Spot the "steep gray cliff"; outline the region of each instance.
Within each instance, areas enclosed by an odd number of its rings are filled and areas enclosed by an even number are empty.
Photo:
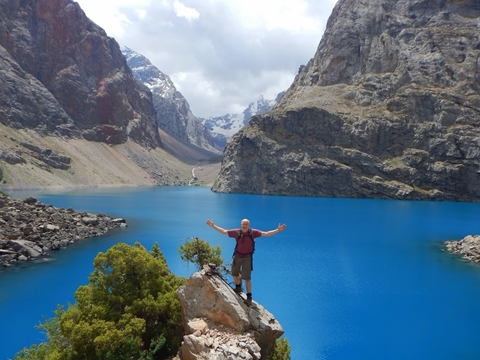
[[[122,51],[136,79],[149,88],[152,94],[152,99],[157,115],[158,126],[174,137],[185,142],[213,152],[212,156],[218,156],[221,152],[216,146],[214,139],[207,128],[194,116],[187,101],[179,91],[175,87],[169,76],[163,73],[156,67],[144,56],[127,47],[123,47]]]
[[[69,0],[0,0],[0,98],[0,122],[11,127],[35,129],[47,135],[52,134],[74,137],[83,137],[88,140],[113,144],[124,143],[129,138],[147,148],[153,148],[162,145],[156,124],[156,115],[148,89],[136,82],[115,40],[107,36],[105,31],[89,20],[76,2]]]
[[[253,118],[249,125],[232,138],[225,149],[221,172],[213,187],[213,191],[309,196],[480,201],[480,95],[480,34],[480,1],[456,0],[339,0],[328,22],[326,30],[315,55],[299,72],[289,90],[272,112]]]

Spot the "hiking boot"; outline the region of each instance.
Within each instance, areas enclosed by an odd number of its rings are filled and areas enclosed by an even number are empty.
[[[234,290],[237,294],[238,292],[238,294],[242,292],[242,288],[241,284],[236,284]]]
[[[249,306],[252,304],[252,295],[251,293],[247,293],[247,300],[246,298],[245,303],[248,307]]]

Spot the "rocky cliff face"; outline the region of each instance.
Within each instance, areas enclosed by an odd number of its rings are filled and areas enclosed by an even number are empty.
[[[191,169],[166,152],[161,142],[151,93],[147,87],[136,81],[117,43],[99,27],[89,20],[76,2],[69,0],[0,0],[0,186],[9,188],[30,187],[118,185],[186,185],[192,178]],[[171,147],[176,147],[175,140],[167,139]]]
[[[157,113],[157,118],[158,126],[168,133],[180,140],[185,142],[213,152],[215,156],[220,154],[219,148],[217,148],[214,139],[208,130],[193,114],[187,101],[179,91],[175,87],[169,76],[163,73],[156,67],[144,56],[126,47],[122,47],[122,51],[136,79],[146,86],[151,91],[153,103]]]
[[[115,40],[107,36],[102,29],[89,20],[76,2],[69,0],[0,0],[0,98],[0,122],[14,128],[30,128],[41,132],[71,137],[83,137],[88,140],[116,144],[123,143],[129,138],[147,148],[155,148],[161,144],[156,121],[156,115],[148,89],[136,82]]]
[[[309,196],[480,201],[480,128],[480,69],[479,65],[480,47],[479,25],[480,2],[471,0],[456,1],[450,0],[339,0],[327,24],[327,28],[314,57],[299,72],[292,85],[278,105],[270,113],[253,118],[249,125],[232,138],[225,151],[221,172],[213,188],[216,191]]]

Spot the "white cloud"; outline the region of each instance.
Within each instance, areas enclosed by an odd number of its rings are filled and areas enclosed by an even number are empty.
[[[320,19],[309,14],[308,9],[308,1],[302,0],[298,0],[294,1],[290,0],[228,0],[232,2],[232,6],[240,18],[243,25],[254,28],[264,28],[269,31],[279,29],[298,32],[307,31],[318,31],[320,24]]]
[[[337,0],[131,0],[77,0],[88,16],[121,44],[145,56],[161,71],[168,75],[186,98],[194,114],[201,117],[218,116],[244,109],[260,95],[272,100],[277,94],[290,86],[300,66],[306,64],[314,55],[329,16]]]
[[[144,18],[146,9],[150,6],[152,0],[76,0],[89,18],[106,31],[108,35],[117,39],[122,38],[126,30],[132,23],[131,19],[124,12],[125,9],[134,9],[139,18]]]
[[[136,12],[138,16],[140,19],[144,19],[146,16],[146,10],[142,9],[136,9]]]
[[[171,75],[170,77],[176,85],[177,90],[181,92],[185,92],[189,94],[195,94],[195,97],[200,97],[207,101],[207,98],[209,102],[216,98],[221,98],[221,94],[218,88],[216,88],[214,83],[213,83],[200,72],[192,72],[188,73],[184,72],[180,72]]]
[[[199,13],[196,9],[188,7],[183,4],[179,1],[178,0],[174,0],[173,7],[175,13],[178,17],[182,17],[185,18],[190,21],[198,19],[200,14]]]

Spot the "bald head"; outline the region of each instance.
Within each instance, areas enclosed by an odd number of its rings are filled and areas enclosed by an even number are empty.
[[[250,221],[247,219],[243,219],[241,222],[241,228],[243,232],[245,232],[249,230],[250,226]]]

